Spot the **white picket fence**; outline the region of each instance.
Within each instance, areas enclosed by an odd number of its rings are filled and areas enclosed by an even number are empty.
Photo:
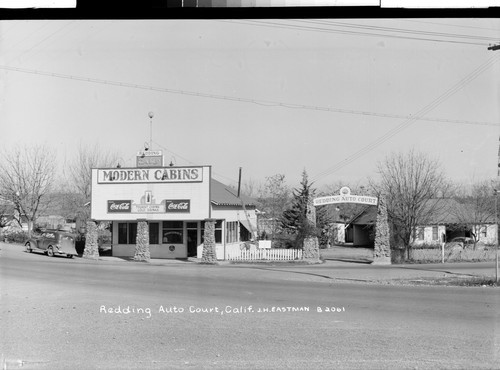
[[[294,249],[263,249],[241,250],[234,249],[227,252],[227,259],[237,261],[253,261],[262,260],[283,261],[301,259],[302,257],[302,250]]]

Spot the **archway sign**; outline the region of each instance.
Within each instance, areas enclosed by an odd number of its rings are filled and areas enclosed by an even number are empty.
[[[348,203],[352,203],[372,205],[378,205],[378,198],[369,196],[359,195],[352,195],[350,188],[346,187],[341,187],[339,195],[327,196],[323,197],[315,198],[313,202],[314,206],[326,205],[327,204]]]
[[[381,221],[381,211],[379,201],[377,197],[374,197],[362,195],[353,195],[348,187],[341,187],[339,195],[335,195],[316,198],[312,201],[314,206],[320,206],[329,204],[348,203],[354,203],[378,206],[376,227],[378,228]],[[373,264],[391,264],[390,255],[390,249],[384,250],[380,253],[379,249],[382,248],[375,243],[374,256]]]

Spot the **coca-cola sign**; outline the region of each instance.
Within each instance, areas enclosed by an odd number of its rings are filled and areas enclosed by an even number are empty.
[[[108,213],[130,213],[131,211],[131,200],[108,200]]]
[[[186,199],[177,199],[173,200],[165,200],[166,207],[166,211],[164,212],[171,213],[189,213],[190,211],[190,200]]]

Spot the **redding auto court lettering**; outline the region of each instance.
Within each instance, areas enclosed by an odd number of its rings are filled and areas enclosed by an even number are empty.
[[[378,205],[378,198],[369,196],[352,195],[350,189],[347,187],[341,187],[339,195],[328,196],[316,198],[313,201],[314,206],[319,206],[328,204],[345,203],[352,203],[372,205]]]
[[[203,175],[202,167],[166,167],[168,168],[128,169],[102,169],[98,170],[98,183],[134,183],[151,182],[155,183],[170,182],[203,182]]]

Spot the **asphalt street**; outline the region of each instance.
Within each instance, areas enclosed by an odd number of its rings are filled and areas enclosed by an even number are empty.
[[[21,247],[0,243],[0,353],[3,369],[101,369],[240,368],[272,369],[276,368],[325,369],[416,369],[500,369],[500,290],[490,287],[401,286],[334,279],[336,270],[355,275],[357,271],[372,271],[333,261],[320,266],[276,267],[220,265],[212,266],[179,261],[148,263],[132,262],[109,258],[97,261],[81,259],[50,258],[41,254],[27,254]],[[377,275],[382,276],[384,271],[397,271],[393,266],[377,267]]]

